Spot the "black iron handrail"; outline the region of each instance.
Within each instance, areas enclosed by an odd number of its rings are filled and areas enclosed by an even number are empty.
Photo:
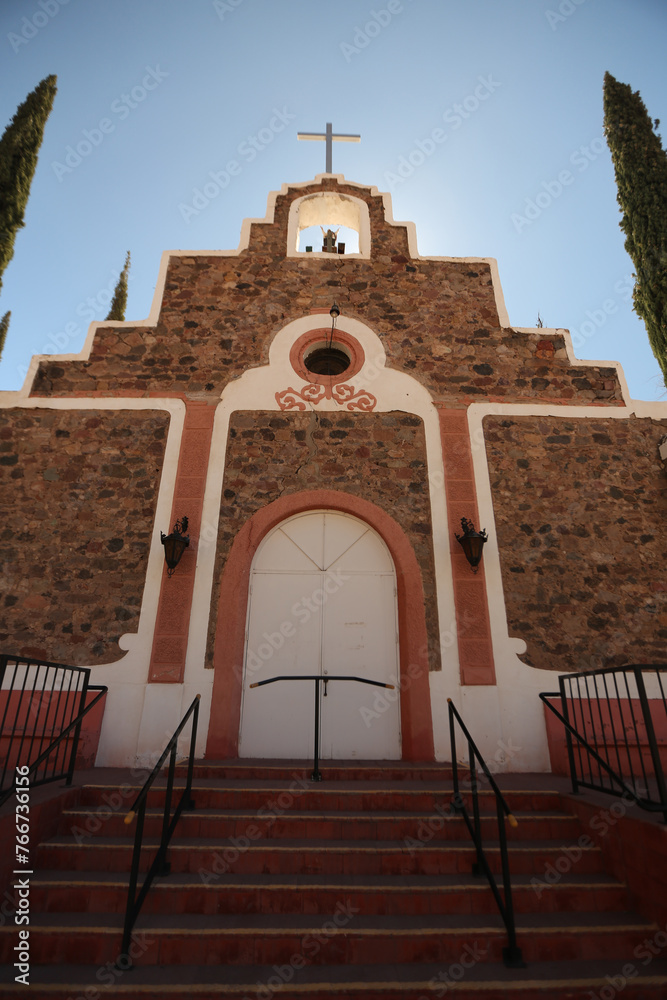
[[[454,793],[452,799],[452,806],[463,818],[475,846],[477,860],[473,867],[473,874],[484,874],[488,881],[508,934],[508,944],[503,950],[503,961],[507,968],[525,968],[521,949],[517,944],[505,824],[505,817],[512,827],[517,827],[517,822],[460,715],[448,697],[452,765]],[[503,883],[502,897],[483,848],[478,795],[478,783],[477,761],[495,795],[499,845]],[[454,719],[458,723],[467,740],[469,764],[469,776],[466,782],[472,795],[473,821],[470,817],[460,790]]]
[[[314,746],[314,765],[310,780],[317,781],[322,781],[322,775],[319,769],[319,752],[320,734],[319,729],[320,711],[319,684],[323,681],[325,685],[325,697],[326,695],[326,685],[331,681],[347,680],[390,689],[394,689],[394,685],[350,675],[281,675],[251,684],[249,688],[255,688],[279,681],[288,680],[315,680],[315,723]]]
[[[667,723],[667,702],[661,674],[667,673],[667,664],[633,664],[559,676],[559,692],[541,692],[539,698],[565,726],[566,743],[573,793],[577,793],[580,787],[618,796],[627,796],[639,807],[648,812],[661,813],[667,824],[667,786],[650,703],[646,690],[645,675],[654,672],[660,693],[664,715]],[[646,770],[629,677],[634,680],[647,742],[651,758],[656,796],[651,793],[651,776]],[[628,731],[633,734],[637,770],[636,774]],[[548,698],[560,699],[562,712],[558,710]],[[605,734],[605,721],[611,731],[611,741]],[[625,691],[619,691],[619,676]]]
[[[194,809],[195,803],[191,796],[192,778],[200,698],[199,693],[192,702],[127,814],[124,821],[128,825],[137,820],[120,957],[126,962],[130,961],[129,949],[132,930],[147,894],[156,875],[169,874],[170,865],[167,859],[167,849],[177,823],[183,809]],[[169,763],[161,837],[157,853],[148,871],[138,895],[136,895],[148,792],[169,754]],[[178,738],[191,715],[193,716],[186,785],[170,820],[171,804]],[[129,967],[124,963],[123,968]]]
[[[28,777],[31,788],[65,778],[67,787],[72,784],[83,718],[109,690],[105,685],[89,685],[90,669],[30,659],[5,654],[0,657],[0,687],[3,683],[9,662],[15,663],[9,687],[3,689],[8,695],[0,726],[0,736],[7,737],[8,745],[0,781],[0,806],[12,795],[16,786],[16,767],[22,764],[29,767]],[[58,735],[44,746],[49,726],[54,730],[63,725]],[[37,777],[40,767],[55,754],[50,772],[45,765],[43,775]],[[18,687],[14,687],[19,667],[24,667],[23,681]],[[46,712],[41,716],[42,700],[44,693],[50,696],[46,703]],[[89,704],[85,704],[89,691],[100,692]],[[4,788],[10,763],[14,775],[8,785]],[[69,749],[69,762],[66,741],[73,732],[73,736]],[[28,689],[28,679],[32,671],[33,677],[32,687]],[[12,693],[18,694],[16,704],[12,705]],[[28,726],[28,715],[32,715],[32,728]],[[21,723],[21,712],[25,710],[25,722]],[[13,712],[15,718],[7,724]],[[67,717],[70,722],[64,726]]]

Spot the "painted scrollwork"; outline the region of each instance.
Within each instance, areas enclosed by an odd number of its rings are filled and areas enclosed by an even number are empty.
[[[287,410],[291,409],[306,410],[306,403],[312,403],[317,404],[325,395],[325,387],[318,384],[308,384],[301,392],[290,387],[274,395],[281,410]]]
[[[356,390],[353,385],[344,384],[340,384],[333,387],[333,398],[341,404],[345,403],[348,410],[353,410],[372,411],[377,404],[377,399],[371,393],[364,389]]]
[[[288,410],[292,409],[305,410],[308,404],[316,405],[323,399],[332,399],[349,410],[372,411],[377,404],[377,398],[365,389],[357,390],[353,385],[347,384],[324,385],[317,383],[309,383],[301,390],[297,390],[290,387],[275,394],[276,400],[281,410]]]

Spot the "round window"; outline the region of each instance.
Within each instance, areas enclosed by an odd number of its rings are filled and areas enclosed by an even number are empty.
[[[359,342],[352,336],[340,329],[317,328],[309,331],[297,339],[290,350],[290,361],[296,373],[307,382],[328,386],[348,380],[356,375],[361,369],[364,363],[364,352]]]
[[[307,370],[314,374],[336,376],[346,371],[350,365],[350,357],[340,346],[331,344],[331,346],[317,347],[304,358],[304,363]]]

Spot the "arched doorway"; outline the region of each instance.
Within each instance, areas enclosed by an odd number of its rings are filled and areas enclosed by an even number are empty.
[[[402,743],[402,760],[429,761],[434,759],[427,634],[424,610],[424,595],[420,568],[413,549],[402,528],[391,516],[374,503],[341,491],[320,489],[303,491],[282,497],[260,508],[243,526],[235,537],[223,572],[215,614],[213,658],[214,676],[205,756],[213,761],[238,757],[238,742],[245,649],[250,573],[255,553],[263,540],[276,526],[299,513],[322,509],[340,511],[362,520],[381,536],[391,554],[397,575],[400,664],[400,708]]]
[[[308,510],[281,522],[265,537],[256,552],[250,574],[239,748],[242,757],[309,758],[313,752],[315,684],[311,681],[283,681],[253,689],[249,685],[273,676],[311,674],[322,676],[349,674],[396,685],[394,692],[350,681],[320,684],[321,756],[325,759],[401,759],[396,571],[389,550],[380,536],[364,521],[337,510]]]

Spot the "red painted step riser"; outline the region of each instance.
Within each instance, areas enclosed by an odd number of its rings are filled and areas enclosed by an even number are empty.
[[[319,767],[324,782],[339,781],[446,781],[451,782],[452,778],[451,766],[410,770],[398,768],[343,768],[324,765]],[[193,771],[193,778],[211,778],[221,780],[237,780],[278,781],[289,782],[293,780],[311,781],[312,767],[274,768],[258,766],[230,767],[202,764],[195,764]],[[187,768],[179,765],[175,768],[177,777],[182,780],[187,777]],[[459,779],[460,783],[466,780],[468,774],[462,773]]]
[[[469,873],[475,856],[473,848],[432,851],[426,846],[411,853],[384,853],[380,851],[356,852],[305,852],[298,849],[274,852],[260,849],[248,850],[234,857],[234,851],[223,846],[218,851],[179,849],[172,846],[168,852],[172,872],[226,871],[241,874],[418,874]],[[39,869],[122,872],[129,872],[131,848],[116,849],[53,847],[40,846],[37,851],[36,863]],[[544,877],[545,871],[563,856],[556,849],[521,853],[510,851],[510,870],[516,874],[529,874]],[[585,851],[571,870],[577,874],[602,871],[599,851]],[[489,855],[489,864],[494,872],[501,871],[498,853]],[[153,857],[144,851],[141,861],[141,871],[147,870]],[[232,851],[225,859],[224,851]]]
[[[467,835],[463,819],[459,817],[444,818],[438,815],[423,818],[359,819],[345,817],[340,819],[304,819],[287,815],[270,820],[256,819],[251,815],[240,818],[223,818],[190,816],[184,813],[178,827],[177,837],[219,839],[244,836],[250,828],[274,839],[402,840],[406,838],[444,840],[464,840]],[[582,831],[576,818],[564,816],[548,820],[528,818],[515,828],[506,826],[507,840],[559,840],[574,844]],[[117,837],[129,837],[128,827],[119,813],[105,818],[106,814],[90,812],[73,815],[62,815],[58,830],[59,835]],[[162,828],[162,816],[146,816],[143,835],[150,838],[159,838]],[[482,818],[482,834],[485,839],[497,839],[497,819]]]
[[[333,912],[340,897],[340,890],[298,890],[234,889],[216,888],[204,891],[197,888],[161,888],[157,883],[142,906],[142,913],[230,914],[234,913],[327,915]],[[457,913],[496,914],[496,904],[487,888],[479,892],[460,891],[444,892],[367,893],[345,892],[346,897],[362,915],[419,915]],[[513,895],[515,910],[522,914],[534,912],[607,912],[628,908],[627,893],[624,888],[553,888],[539,894],[531,888],[514,889]],[[58,887],[47,889],[32,885],[31,890],[31,905],[34,912],[124,913],[127,900],[127,890],[119,888],[78,888]]]
[[[516,1000],[591,1000],[591,992],[595,997],[609,983],[601,979],[595,986],[578,987],[539,989],[522,989]],[[309,990],[308,1000],[387,1000],[389,995],[386,991],[368,990],[364,987],[341,992],[331,991],[328,985],[321,991]],[[149,987],[138,991],[128,990],[126,976],[122,981],[123,993],[111,988],[104,990],[105,1000],[165,1000],[165,993],[158,987],[153,989]],[[623,990],[623,1000],[665,1000],[665,986],[646,986],[630,981]],[[478,989],[466,989],[465,1000],[509,1000],[507,988],[502,986],[490,989],[486,987]],[[86,1000],[85,987],[78,990],[58,991],[40,989],[39,1000]],[[436,992],[427,993],[421,988],[392,990],[391,997],[395,1000],[423,1000],[438,997]],[[247,1000],[256,995],[246,988],[237,991],[225,990],[224,1000]],[[305,1000],[303,991],[295,992],[285,988],[275,995],[282,1000]],[[202,990],[199,984],[195,1000],[221,1000],[221,992]],[[186,989],[182,992],[169,992],[169,1000],[193,1000],[192,992]],[[22,991],[8,991],[7,996],[23,996],[26,987],[22,987]],[[256,987],[256,982],[249,981],[248,986]]]
[[[200,787],[192,790],[197,809],[238,809],[283,815],[292,810],[300,812],[310,810],[329,812],[340,810],[349,812],[386,811],[411,811],[438,814],[436,808],[449,808],[451,800],[451,791],[440,793],[429,791],[410,793],[395,791],[375,793],[367,791],[342,792],[338,790],[327,791],[319,787],[293,791],[286,789],[225,789]],[[79,807],[98,807],[104,813],[110,808],[125,815],[139,791],[138,785],[132,792],[86,787],[82,791]],[[558,794],[541,795],[528,792],[509,792],[511,807],[517,812],[561,812],[563,807]],[[148,808],[164,808],[164,789],[150,790],[148,797]],[[485,792],[480,798],[481,812],[495,814],[494,797]],[[463,797],[470,808],[469,797]]]
[[[352,929],[328,935],[312,922],[312,929],[303,934],[285,932],[281,935],[241,934],[209,934],[202,932],[184,935],[173,932],[136,931],[142,943],[141,965],[275,964],[288,963],[294,954],[304,954],[312,965],[331,964],[370,964],[422,962],[457,962],[466,945],[485,952],[482,962],[500,962],[506,937],[500,930],[491,934],[463,929],[458,933],[443,935],[405,934],[355,934]],[[526,962],[605,959],[612,955],[631,955],[646,937],[647,931],[597,931],[587,928],[586,933],[568,931],[519,934],[518,939]],[[75,929],[51,935],[32,927],[30,940],[32,964],[77,964],[84,960],[86,964],[103,964],[116,959],[120,952],[121,935],[85,933]],[[4,932],[0,936],[0,961],[11,962],[13,935]],[[330,920],[323,927],[334,927]]]

